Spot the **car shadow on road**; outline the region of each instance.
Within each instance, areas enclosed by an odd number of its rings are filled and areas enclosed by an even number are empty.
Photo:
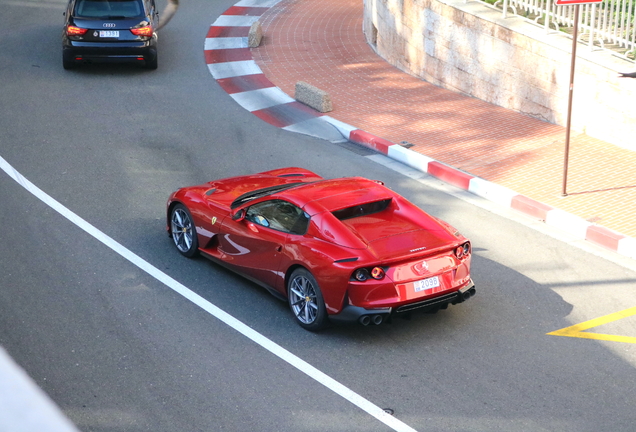
[[[598,341],[550,336],[546,333],[574,324],[566,320],[573,307],[550,288],[540,284],[503,265],[479,256],[474,256],[472,272],[478,292],[471,300],[434,314],[413,314],[408,320],[396,319],[385,325],[333,327],[319,334],[294,333],[294,339],[281,342],[285,347],[322,370],[348,383],[380,406],[393,408],[397,415],[418,430],[505,430],[509,431],[570,430],[628,430],[636,419],[636,414],[624,403],[632,399],[636,385],[633,376],[634,366]]]

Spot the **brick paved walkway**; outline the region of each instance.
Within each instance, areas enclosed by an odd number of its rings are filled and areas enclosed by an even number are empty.
[[[487,180],[510,188],[521,194],[578,216],[631,237],[636,237],[636,153],[574,132],[571,138],[567,197],[561,198],[565,128],[548,123],[437,87],[400,71],[378,57],[366,42],[362,30],[362,2],[358,0],[284,0],[261,16],[264,36],[261,46],[252,50],[252,56],[264,73],[274,84],[293,97],[295,82],[305,81],[329,93],[335,108],[329,115],[343,122],[396,143],[407,142],[415,145],[411,149]]]

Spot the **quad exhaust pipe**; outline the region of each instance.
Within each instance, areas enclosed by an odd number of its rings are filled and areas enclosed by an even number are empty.
[[[474,287],[463,293],[463,300],[465,301],[467,300],[474,295],[475,295],[476,291],[476,290]]]
[[[383,315],[379,314],[375,314],[377,315],[363,315],[363,316],[359,318],[359,322],[364,326],[367,326],[371,324],[378,325],[383,324],[381,323],[385,320],[384,319]]]
[[[420,308],[429,313],[434,313],[441,309],[446,309],[450,304],[455,305],[466,301],[476,294],[476,287],[472,284],[467,287],[463,288],[467,291],[457,291],[440,299],[434,299],[425,304],[408,305],[397,308],[397,312],[401,314],[408,314],[412,309]],[[365,327],[371,324],[379,325],[388,320],[391,312],[387,313],[381,314],[366,314],[359,317],[358,322]]]
[[[460,292],[458,293],[456,298],[452,303],[453,305],[464,302],[465,301],[469,299],[476,294],[476,289],[474,286],[464,292]]]

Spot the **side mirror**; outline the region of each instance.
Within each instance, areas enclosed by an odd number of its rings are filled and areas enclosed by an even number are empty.
[[[241,209],[232,215],[232,220],[239,222],[243,220],[245,217],[246,213],[245,209]]]

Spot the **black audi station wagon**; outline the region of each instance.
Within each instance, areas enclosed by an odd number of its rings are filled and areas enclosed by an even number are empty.
[[[70,69],[84,63],[99,62],[135,62],[148,69],[157,69],[157,39],[156,30],[159,19],[154,0],[70,0],[65,14],[66,20],[63,32],[63,68]]]

